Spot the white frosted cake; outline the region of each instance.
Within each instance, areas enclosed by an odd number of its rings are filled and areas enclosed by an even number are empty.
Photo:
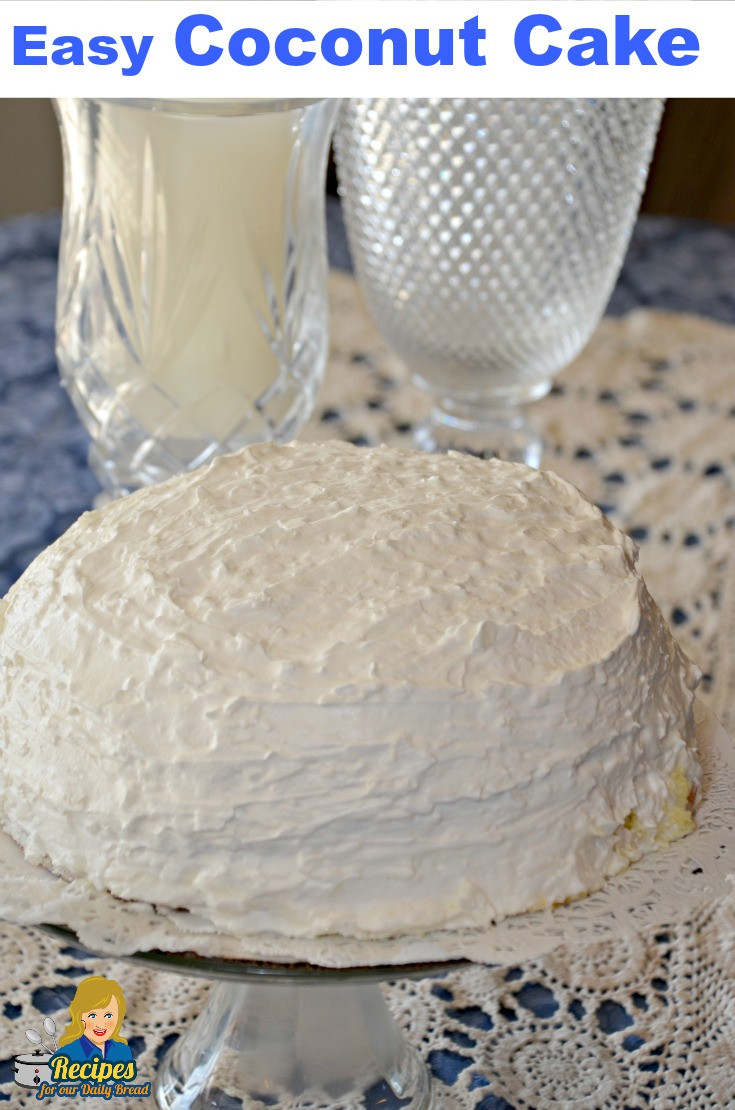
[[[569,484],[552,474],[460,455],[436,456],[331,443],[285,447],[261,445],[86,515],[34,562],[0,605],[0,823],[33,861],[126,899],[188,909],[230,934],[381,936],[472,926],[583,895],[643,853],[688,831],[699,775],[691,715],[695,676],[634,568],[635,547]]]

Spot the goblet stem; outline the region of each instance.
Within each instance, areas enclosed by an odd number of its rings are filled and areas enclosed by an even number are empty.
[[[156,1080],[157,1105],[168,1110],[203,1110],[207,1108],[308,1105],[313,1110],[332,1105],[399,1106],[414,1110],[427,1110],[432,1099],[427,1068],[416,1052],[408,1046],[391,1015],[377,984],[348,982],[336,984],[216,984],[204,1010],[165,1057]]]
[[[427,420],[418,426],[414,435],[414,444],[422,450],[440,452],[451,450],[464,451],[487,458],[497,457],[507,461],[520,462],[535,468],[540,467],[543,445],[541,435],[533,422],[528,419],[526,405],[480,400],[469,401],[442,397],[436,401]]]

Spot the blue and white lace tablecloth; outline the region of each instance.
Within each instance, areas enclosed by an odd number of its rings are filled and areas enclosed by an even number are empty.
[[[643,574],[686,650],[703,667],[703,695],[730,728],[735,724],[735,493],[735,229],[645,219],[639,224],[611,309],[589,347],[535,410],[548,444],[545,463],[575,482],[639,542]],[[432,980],[396,983],[387,988],[390,1004],[438,1078],[437,1095],[479,1110],[649,1110],[718,1110],[735,1105],[735,902],[703,907],[695,920],[581,952],[570,950],[512,969],[473,968]],[[0,226],[0,594],[36,554],[89,506],[98,488],[86,467],[86,438],[58,383],[53,353],[53,310],[58,218],[33,217]],[[83,953],[36,932],[0,925],[0,1102],[29,1107],[34,1099],[13,1084],[12,1057],[28,1048],[23,1032],[50,1015],[61,1025],[77,981],[92,972],[120,979],[129,1005],[126,1026],[142,1074],[153,1074],[158,1058],[202,1005],[207,984]],[[304,438],[345,437],[356,443],[406,442],[427,404],[374,331],[349,273],[332,272],[333,343],[327,380]],[[338,223],[332,222],[334,263],[346,262]]]

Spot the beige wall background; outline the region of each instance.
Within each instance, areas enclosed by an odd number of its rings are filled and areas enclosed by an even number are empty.
[[[0,100],[0,219],[25,213],[44,211],[61,206],[61,183],[62,167],[60,141],[51,102],[44,99],[4,99]]]
[[[735,223],[735,99],[720,98],[708,100],[682,99],[670,101],[667,106],[643,205],[643,211]],[[41,99],[0,99],[0,218],[60,207],[62,166],[59,137],[50,101]]]

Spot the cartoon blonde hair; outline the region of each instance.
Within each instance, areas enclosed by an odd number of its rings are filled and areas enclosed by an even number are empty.
[[[71,1018],[58,1042],[59,1048],[78,1039],[84,1034],[84,1026],[81,1015],[108,1005],[113,995],[118,1002],[118,1021],[110,1039],[127,1044],[127,1039],[118,1035],[126,1012],[126,1005],[122,989],[116,981],[100,976],[92,976],[83,980],[79,985],[69,1008]]]

